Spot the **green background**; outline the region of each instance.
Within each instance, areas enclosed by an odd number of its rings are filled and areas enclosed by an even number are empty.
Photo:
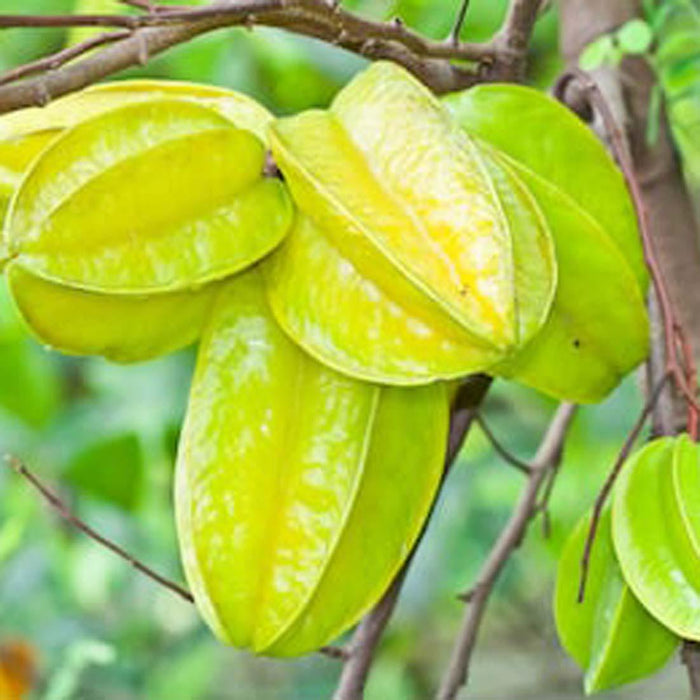
[[[330,697],[339,663],[317,655],[295,661],[269,661],[221,647],[199,621],[194,608],[152,582],[57,518],[10,469],[0,469],[0,642],[20,638],[37,650],[40,677],[32,697],[43,700],[214,700]],[[17,455],[58,492],[80,517],[167,576],[181,580],[173,522],[171,484],[174,456],[193,360],[192,350],[149,363],[122,368],[97,359],[78,360],[51,353],[29,339],[2,290],[0,297],[0,451]],[[583,410],[576,421],[551,503],[551,537],[544,538],[540,520],[534,523],[524,544],[511,561],[491,603],[465,697],[481,699],[580,697],[580,675],[556,642],[550,605],[557,552],[569,529],[590,504],[640,406],[640,394],[633,376],[604,404]],[[498,460],[477,427],[447,482],[371,675],[368,700],[410,700],[429,697],[446,662],[463,607],[455,595],[469,587],[522,486],[522,475]],[[364,64],[361,59],[325,45],[270,29],[221,31],[174,50],[131,75],[199,81],[235,88],[254,96],[279,115],[324,104]],[[498,381],[485,405],[485,415],[502,441],[522,458],[532,454],[554,404],[520,387]],[[400,16],[409,24],[434,37],[446,37],[457,8],[457,0],[358,0],[343,4],[374,17]],[[13,30],[0,33],[0,70],[57,49],[78,36],[55,30]],[[561,68],[556,45],[556,16],[551,10],[540,22],[533,44],[531,82],[545,88]],[[683,670],[677,664],[650,681],[604,697],[681,697],[686,693]],[[504,1],[472,0],[463,36],[473,41],[488,38],[501,21]],[[0,0],[0,12],[55,13],[75,10],[71,0]],[[683,102],[683,132],[698,122],[698,100],[694,111]],[[685,164],[692,174],[700,161],[687,146]],[[106,8],[114,1],[82,3],[84,10]]]

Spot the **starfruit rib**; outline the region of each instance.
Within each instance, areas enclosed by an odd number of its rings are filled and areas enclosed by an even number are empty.
[[[700,561],[700,533],[693,525],[693,514],[687,509],[688,494],[698,493],[697,484],[683,484],[684,471],[682,467],[684,452],[688,451],[690,458],[695,457],[696,467],[699,467],[696,448],[694,444],[687,435],[683,434],[677,437],[674,445],[672,463],[669,476],[671,480],[675,503],[685,533],[696,558]]]
[[[691,614],[700,605],[700,592],[697,583],[700,578],[700,566],[681,516],[670,472],[673,462],[674,438],[659,438],[645,446],[631,460],[616,488],[613,510],[613,535],[615,550],[626,580],[635,595],[660,622],[682,638],[700,639],[696,615]],[[646,521],[658,523],[647,535]],[[644,508],[643,518],[640,519],[640,508]],[[643,529],[645,540],[639,536]]]
[[[368,455],[380,398],[381,389],[377,386],[373,390],[370,410],[366,424],[358,461],[362,466],[355,471],[352,487],[343,512],[332,541],[329,545],[324,565],[318,570],[315,585],[309,587],[306,597],[298,602],[297,606],[288,616],[286,624],[279,628],[274,635],[260,636],[258,621],[260,617],[259,611],[270,592],[272,575],[275,561],[272,557],[268,559],[266,570],[260,586],[257,606],[258,612],[254,617],[255,631],[252,647],[255,652],[259,653],[272,646],[291,628],[295,626],[299,617],[309,605],[314,596],[318,586],[331,564],[347,523],[353,510],[366,468]],[[273,544],[278,539],[282,528],[280,522],[271,525],[274,532],[272,540]],[[299,385],[303,379],[304,365],[309,361],[301,355],[302,369],[295,380]],[[288,435],[293,429],[293,419],[297,414],[296,410],[291,410],[291,419],[287,421]],[[298,390],[295,394],[295,406],[301,394]],[[289,480],[285,478],[285,485],[289,485]],[[284,459],[284,452],[279,456]],[[283,488],[283,493],[288,490]]]
[[[320,580],[304,613],[267,652],[280,656],[292,656],[312,650],[320,638],[330,641],[357,622],[379,599],[405,562],[421,532],[428,516],[441,480],[448,435],[448,396],[445,384],[436,383],[422,389],[387,388],[383,391],[375,421],[368,460],[375,467],[366,471],[342,537],[334,553],[333,565],[327,567],[325,576]],[[383,566],[372,574],[372,585],[359,598],[350,591],[339,601],[338,591],[362,571],[367,550],[365,543],[368,518],[378,518],[380,523],[388,523],[384,546],[391,548],[394,554],[388,566]],[[397,413],[407,433],[417,436],[415,448],[421,456],[411,472],[403,472],[397,482],[395,473],[383,471],[378,465],[387,462],[398,463],[405,454],[405,439],[396,429]],[[410,517],[403,521],[394,508],[403,503]],[[335,612],[329,625],[328,610]],[[410,402],[411,410],[405,410]]]
[[[473,332],[485,334],[494,344],[508,347],[518,343],[512,303],[513,262],[507,223],[489,185],[471,142],[432,93],[403,68],[389,62],[375,62],[337,95],[330,109],[341,123],[354,147],[362,154],[375,178],[386,184],[386,189],[403,201],[429,230],[429,240],[451,261],[445,266],[457,275],[457,284],[450,284],[444,271],[427,264],[426,254],[419,255],[420,241],[380,227],[369,230],[374,241],[381,244],[396,264],[411,269],[429,284],[431,288]]]
[[[0,116],[0,139],[6,139],[48,129],[63,129],[72,127],[81,122],[125,105],[157,98],[185,100],[209,107],[239,127],[252,132],[264,142],[266,126],[273,118],[269,111],[247,95],[220,87],[183,81],[136,79],[96,84],[81,91],[60,98],[41,108],[31,107]]]
[[[442,324],[438,324],[417,309],[408,310],[406,305],[388,297],[375,282],[361,274],[355,263],[342,255],[329,238],[323,235],[305,214],[299,214],[291,231],[281,246],[263,266],[269,303],[277,321],[289,335],[311,355],[333,369],[365,381],[404,386],[425,384],[437,379],[451,379],[488,366],[499,359],[498,355],[470,345],[464,331],[446,315],[441,315]],[[327,321],[348,313],[363,320],[361,328],[366,336],[389,339],[369,346],[352,325],[335,325]],[[363,355],[346,349],[355,340]],[[407,349],[413,345],[419,349],[418,353]]]
[[[148,296],[99,294],[56,284],[35,276],[14,263],[8,266],[6,273],[14,301],[31,334],[42,344],[69,355],[101,355],[114,362],[127,363],[145,361],[192,344],[200,334],[217,288],[216,282],[195,291],[185,290]]]
[[[635,276],[633,268],[628,261],[625,252],[617,242],[607,233],[602,224],[573,197],[558,185],[544,177],[540,174],[502,150],[498,150],[486,141],[478,138],[483,147],[493,151],[497,151],[499,159],[505,161],[513,170],[534,180],[539,186],[548,191],[555,197],[563,200],[570,209],[575,210],[578,215],[584,218],[606,238],[624,263],[630,270],[631,274],[637,281],[641,296],[643,291],[646,286]]]
[[[612,618],[609,622],[610,631],[605,636],[605,641],[595,657],[591,655],[589,664],[593,664],[595,672],[591,677],[589,668],[584,677],[584,683],[586,694],[591,694],[599,688],[600,679],[604,678],[606,670],[605,660],[609,657],[608,653],[612,650],[617,642],[616,633],[623,619],[623,613],[628,599],[632,596],[630,588],[625,583],[622,577],[618,574],[620,590],[620,594],[617,600]],[[594,644],[596,632],[600,625],[608,623],[604,618],[605,607],[601,605],[596,612],[592,644]],[[608,571],[607,578],[613,578],[613,573]],[[605,590],[609,584],[605,584]]]
[[[556,179],[560,182],[577,183],[570,189],[576,193],[578,206],[593,204],[596,210],[595,218],[628,263],[642,291],[646,289],[648,276],[638,235],[634,210],[621,173],[593,131],[580,119],[558,101],[529,86],[494,83],[475,86],[467,90],[444,96],[443,101],[464,129],[494,146],[524,167],[528,163],[541,162],[545,169],[559,163]],[[591,197],[591,182],[597,182],[597,176],[616,191],[612,201],[624,202],[623,206],[609,210],[598,205],[608,192]],[[577,175],[569,177],[566,169],[562,170],[560,165],[570,162],[573,154],[582,156],[585,167],[583,187],[580,186],[579,168],[571,169]],[[551,127],[548,133],[551,142],[546,152],[528,145],[541,142],[541,123],[548,123]],[[514,113],[524,118],[523,131],[510,129],[509,117]],[[623,228],[618,226],[623,219]],[[617,196],[624,194],[624,200]]]
[[[156,100],[134,104],[94,118],[58,139],[28,173],[13,203],[9,231],[15,234],[11,252],[20,255],[26,268],[43,277],[93,291],[118,291],[138,293],[152,291],[168,291],[209,281],[213,273],[204,255],[224,256],[223,273],[234,272],[267,252],[278,243],[285,232],[290,207],[279,182],[274,209],[277,216],[266,241],[251,236],[249,249],[229,249],[220,229],[254,213],[246,199],[250,197],[246,189],[258,179],[259,191],[271,196],[274,185],[261,178],[265,150],[258,139],[249,132],[238,129],[220,115],[190,101]],[[166,256],[155,256],[163,242],[152,236],[151,246],[138,246],[131,236],[118,235],[128,223],[122,224],[116,210],[118,203],[108,194],[121,183],[119,176],[135,169],[124,195],[129,194],[124,206],[135,211],[149,199],[132,180],[139,177],[157,186],[154,196],[166,197],[165,184],[152,181],[145,169],[150,159],[177,157],[181,160],[192,152],[194,144],[219,140],[218,154],[224,146],[239,153],[235,168],[220,158],[219,168],[231,170],[214,188],[203,185],[187,202],[192,226],[203,226],[208,218],[211,231],[203,230],[200,242],[180,264]],[[100,238],[92,246],[98,253],[86,257],[81,247],[80,269],[66,272],[76,261],[77,235],[63,218],[75,209],[77,217],[92,199],[101,198],[116,211],[104,223]],[[132,247],[138,267],[125,268],[109,254],[114,245]],[[49,176],[56,160],[71,164],[76,177],[54,183]],[[167,229],[178,222],[159,200],[161,222],[154,222]],[[62,225],[63,246],[52,252],[51,230]],[[94,160],[87,168],[83,165],[85,140],[91,148],[87,151]],[[115,122],[118,136],[105,135],[103,128]],[[106,275],[105,265],[109,268],[111,283],[97,282],[95,278]],[[257,208],[253,229],[265,229]],[[34,240],[30,234],[37,226],[45,229],[41,238]],[[106,148],[116,138],[119,144],[116,150]],[[161,131],[167,126],[165,135],[152,133],[156,126]],[[47,216],[44,210],[52,205],[55,211]],[[132,125],[129,119],[142,120]],[[230,196],[231,205],[223,206]],[[183,174],[182,186],[188,182]],[[50,254],[56,259],[51,265]],[[105,186],[115,179],[112,187]]]
[[[188,499],[189,507],[176,506],[176,521],[179,546],[187,579],[198,609],[207,624],[219,639],[223,640],[230,644],[234,643],[226,627],[222,624],[223,616],[219,607],[212,596],[206,594],[207,587],[199,560],[199,549],[195,543],[192,513],[193,502]],[[184,494],[192,492],[190,476],[190,470],[176,463],[174,483],[175,500],[176,504],[181,503],[186,500]],[[179,454],[185,455],[189,454],[189,435],[183,425],[182,436],[182,442],[178,449]]]
[[[191,101],[168,99],[155,99],[131,103],[105,113],[99,114],[79,123],[75,128],[64,131],[44,152],[44,157],[24,176],[22,184],[25,190],[32,184],[36,190],[34,179],[40,178],[39,185],[50,184],[48,200],[40,202],[42,218],[46,218],[61,201],[70,198],[86,184],[115,166],[143,156],[160,145],[186,139],[208,130],[237,128],[216,112]],[[47,155],[62,159],[69,169],[60,173],[60,179],[56,178],[55,163],[46,160]],[[31,192],[18,196],[14,206],[18,207]]]
[[[484,172],[484,177],[489,183],[506,229],[512,232],[516,230],[514,219],[523,226],[523,231],[510,236],[512,306],[518,346],[522,344],[522,338],[531,339],[544,324],[551,311],[556,294],[558,275],[554,242],[549,225],[534,196],[509,163],[500,158],[501,154],[489,149],[482,152],[475,139],[470,139],[475,153],[475,158]],[[541,286],[540,276],[548,280],[543,294],[532,292]],[[524,211],[528,213],[534,235],[527,237],[528,225]],[[534,260],[541,260],[545,264],[539,269],[534,269]],[[531,319],[530,309],[540,310],[538,315]]]
[[[444,313],[462,328],[475,344],[488,348],[496,347],[494,343],[480,335],[466,323],[461,314],[455,312],[454,306],[436,293],[412,271],[395,258],[372,234],[367,224],[351,213],[341,200],[337,197],[316,177],[309,171],[307,167],[294,153],[281,136],[278,128],[273,126],[270,132],[270,140],[273,150],[278,156],[282,155],[298,172],[302,173],[306,186],[311,188],[316,195],[330,202],[332,207],[354,227],[377,251],[387,263],[394,264],[407,283],[424,295]],[[394,204],[398,204],[395,199],[376,179],[372,178],[372,184],[381,190],[383,196]],[[413,224],[417,225],[414,215],[402,206],[398,206],[401,211]],[[289,182],[290,188],[294,191],[294,182]],[[425,238],[427,234],[421,225]],[[313,212],[307,212],[313,218]]]
[[[99,188],[101,179],[109,180],[110,177],[117,177],[122,169],[127,169],[141,159],[157,156],[161,153],[173,149],[186,142],[195,142],[201,138],[204,142],[204,148],[208,139],[229,134],[232,127],[228,125],[221,125],[182,134],[152,144],[140,151],[128,154],[126,157],[116,160],[100,170],[97,174],[89,173],[89,179],[76,183],[74,189],[62,193],[62,197],[53,201],[48,209],[42,211],[43,219],[47,220],[62,210],[75,198],[85,194],[91,189]],[[251,171],[248,178],[243,187],[252,183],[262,172]],[[67,136],[71,132],[64,132]],[[60,145],[59,142],[52,145]]]

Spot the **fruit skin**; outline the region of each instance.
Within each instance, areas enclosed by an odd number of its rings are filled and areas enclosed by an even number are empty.
[[[554,601],[555,621],[559,637],[566,650],[585,671],[584,686],[586,693],[590,694],[633,681],[653,673],[664,665],[678,646],[678,638],[650,615],[636,598],[624,580],[614,552],[611,536],[611,517],[609,508],[602,513],[589,562],[583,603],[577,601],[581,572],[581,561],[590,525],[590,515],[583,516],[564,545],[559,562]]]
[[[274,321],[264,297],[262,281],[257,268],[224,284],[202,341],[178,455],[175,492],[178,532],[186,576],[200,610],[210,627],[224,642],[270,656],[295,656],[319,648],[352,626],[380,597],[410,551],[421,530],[441,478],[447,438],[448,406],[446,386],[439,384],[411,390],[362,383],[339,374],[316,362],[291,342]],[[367,536],[380,531],[383,537]]]
[[[61,132],[59,129],[46,129],[17,136],[0,141],[0,222],[3,221],[13,195],[25,172],[33,161]],[[0,263],[6,254],[0,249]]]
[[[192,102],[167,99],[133,103],[85,121],[61,135],[34,162],[13,199],[6,224],[6,242],[14,264],[48,280],[89,291],[134,294],[174,291],[195,287],[239,271],[268,253],[281,241],[291,221],[292,209],[281,181],[263,177],[264,145],[249,131],[238,128],[212,110]]]
[[[159,81],[131,81],[94,87],[51,104],[47,109],[29,109],[0,119],[0,175],[6,174],[8,197],[24,177],[23,193],[32,188],[34,170],[44,171],[44,188],[32,191],[37,197],[55,196],[71,184],[67,175],[71,162],[56,165],[53,150],[73,140],[74,174],[85,203],[74,211],[74,224],[63,215],[63,226],[50,226],[50,243],[43,249],[50,261],[42,270],[28,261],[27,249],[41,249],[41,242],[31,241],[23,248],[12,235],[3,246],[10,261],[7,272],[16,303],[32,333],[43,343],[68,354],[100,355],[117,362],[141,362],[190,344],[198,338],[217,285],[215,280],[255,261],[280,241],[291,221],[292,207],[283,185],[276,179],[262,178],[262,135],[272,117],[262,106],[242,95],[217,88]],[[235,162],[243,188],[226,209],[213,212],[222,222],[225,214],[231,229],[222,231],[227,240],[236,228],[249,230],[242,238],[236,262],[228,268],[209,270],[195,279],[176,269],[178,260],[192,260],[202,249],[202,236],[162,243],[159,249],[148,251],[148,234],[136,240],[133,229],[148,228],[141,220],[156,216],[159,195],[163,199],[162,220],[167,209],[175,209],[170,188],[177,177],[170,172],[177,159],[173,154],[162,163],[166,176],[154,178],[151,166],[142,168],[145,181],[139,185],[137,171],[114,181],[114,171],[120,168],[127,150],[132,147],[131,162],[140,155],[138,146],[163,135],[150,133],[149,115],[182,136],[195,123],[206,124],[246,145],[248,152],[255,154],[246,175],[244,156]],[[105,280],[119,275],[134,283],[134,271],[143,270],[144,253],[156,271],[164,266],[171,278],[173,289],[149,286],[104,284]],[[86,248],[85,241],[105,240],[105,233],[110,227],[117,232],[128,229],[131,248],[112,238],[113,249],[103,250],[102,260],[84,262],[99,245]],[[63,272],[89,271],[87,283],[74,274],[52,274],[51,258],[69,256],[71,239],[76,246],[73,270],[63,267]],[[113,178],[103,195],[90,179],[102,165],[105,179]],[[189,191],[204,191],[210,183],[192,169]],[[190,169],[196,167],[196,159],[180,153]],[[131,223],[124,220],[131,204],[135,215]],[[76,202],[61,203],[64,212]],[[140,194],[148,201],[138,204]]]
[[[0,140],[7,140],[37,132],[70,128],[86,120],[130,103],[158,99],[174,99],[191,101],[214,110],[240,128],[251,131],[264,143],[267,126],[273,117],[264,107],[248,96],[231,90],[208,85],[177,81],[140,79],[109,82],[95,85],[53,101],[45,107],[23,109],[0,116]]]
[[[686,435],[653,440],[635,454],[627,463],[616,488],[613,507],[613,537],[616,553],[626,580],[638,599],[658,620],[682,638],[700,640],[700,513],[700,448]]]
[[[559,270],[559,285],[548,321],[537,337],[520,352],[492,370],[494,374],[522,382],[559,399],[581,402],[597,402],[606,396],[648,353],[648,323],[643,298],[649,283],[634,209],[622,175],[596,136],[572,113],[556,101],[529,87],[494,84],[478,86],[449,96],[444,100],[463,129],[515,171],[537,200],[553,236]],[[512,114],[518,114],[518,129],[512,129]]]
[[[55,284],[25,272],[19,266],[10,266],[6,274],[14,303],[30,331],[40,343],[65,354],[102,356],[114,362],[128,363],[145,361],[190,345],[199,338],[213,299],[218,291],[219,283],[212,283],[196,291],[186,291],[146,296],[97,294]]]
[[[271,300],[278,320],[308,352],[352,376],[399,385],[418,384],[486,369],[534,336],[545,321],[554,293],[557,275],[551,239],[536,202],[508,165],[495,161],[460,130],[434,96],[404,70],[392,64],[377,61],[341,91],[328,111],[313,110],[270,124],[271,149],[300,210],[325,241],[317,244],[297,240],[293,254],[282,250],[269,280]],[[333,261],[323,285],[316,276],[296,274],[297,293],[289,294],[288,279],[296,273],[285,268],[287,258],[311,260],[325,243]],[[372,297],[376,307],[367,325],[359,313],[351,320],[359,334],[346,332],[347,315],[335,314],[325,295],[334,293],[336,285],[327,286],[332,276],[352,287],[337,293],[347,309],[365,305]],[[385,329],[403,323],[402,340],[398,345]],[[434,356],[421,344],[425,336],[438,349]]]
[[[23,109],[0,116],[0,221],[4,216],[13,193],[33,160],[62,132],[88,119],[135,102],[163,99],[187,100],[214,110],[239,128],[248,130],[264,143],[268,125],[274,117],[263,106],[244,94],[213,86],[178,81],[141,79],[117,81],[95,85],[55,100],[44,107]],[[4,243],[0,247],[0,265],[7,256]]]

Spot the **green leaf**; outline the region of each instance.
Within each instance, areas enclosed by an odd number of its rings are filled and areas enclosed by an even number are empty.
[[[682,638],[700,640],[700,498],[700,448],[686,435],[654,440],[640,450],[628,461],[616,489],[613,507],[613,536],[616,553],[626,581],[642,604],[662,623]]]
[[[645,21],[639,18],[635,18],[625,23],[616,31],[616,39],[621,50],[626,54],[643,54],[648,51],[654,38],[653,32],[649,24]]]
[[[648,676],[663,666],[677,647],[679,639],[651,616],[634,596],[624,581],[614,554],[610,531],[610,513],[607,509],[602,515],[589,562],[584,601],[577,602],[583,552],[590,525],[590,516],[586,515],[579,522],[564,546],[559,562],[554,602],[555,618],[558,634],[565,649],[585,671],[584,685],[587,694],[594,693]]]
[[[73,14],[102,14],[117,15],[124,14],[128,8],[118,0],[76,0],[75,5],[73,10]],[[100,27],[77,27],[70,30],[67,37],[66,46],[72,46],[88,39],[105,31]]]
[[[529,189],[547,221],[554,240],[558,267],[558,287],[548,321],[535,339],[518,354],[491,371],[529,385],[555,397],[581,402],[600,401],[648,353],[648,323],[644,302],[648,277],[643,258],[635,212],[622,175],[598,139],[575,115],[554,100],[530,88],[506,85],[483,85],[446,97],[446,102],[465,131],[483,140],[485,150],[490,146],[493,157],[507,164]],[[512,128],[512,114],[518,114],[518,129]]]
[[[294,656],[319,648],[352,626],[380,597],[410,551],[428,513],[442,473],[448,416],[447,392],[441,383],[415,389],[379,387],[340,375],[311,359],[282,333],[268,310],[259,273],[255,270],[224,285],[202,341],[176,466],[176,517],[185,572],[201,613],[222,641],[272,656]],[[368,537],[371,532],[383,532],[383,537]]]
[[[587,45],[581,53],[579,57],[579,66],[582,70],[589,71],[599,68],[611,59],[615,47],[612,37],[607,34],[596,39]]]

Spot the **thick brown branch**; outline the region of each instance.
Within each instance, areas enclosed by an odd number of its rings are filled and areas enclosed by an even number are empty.
[[[541,485],[551,470],[560,460],[565,438],[576,409],[576,405],[564,403],[560,406],[550,424],[531,464],[531,472],[517,504],[508,522],[502,531],[483,566],[476,583],[469,596],[469,602],[450,662],[437,696],[438,700],[454,700],[467,679],[470,661],[481,623],[492,589],[508,559],[519,545],[536,510],[537,500]]]
[[[341,675],[333,700],[361,700],[377,646],[394,610],[414,554],[422,537],[422,533],[410,556],[380,601],[358,626],[349,645],[348,658]],[[485,396],[491,383],[491,379],[483,375],[475,375],[467,380],[460,388],[454,403],[451,418],[443,481],[453,464],[477,414],[478,408]]]
[[[0,113],[31,106],[42,105],[54,98],[83,88],[119,71],[136,65],[176,45],[184,43],[201,34],[225,27],[262,25],[276,27],[319,39],[372,59],[388,59],[403,65],[437,93],[454,91],[483,80],[516,80],[523,74],[527,49],[527,39],[532,31],[539,2],[534,0],[514,0],[502,29],[493,41],[480,44],[448,41],[440,42],[432,41],[409,29],[400,22],[377,22],[368,20],[324,0],[225,0],[213,6],[169,9],[140,1],[135,6],[148,11],[141,15],[76,15],[54,16],[0,15],[0,27],[110,26],[131,30],[131,34],[82,60],[61,67],[46,75],[0,87]],[[472,68],[455,65],[452,61],[465,61],[475,64]],[[15,69],[21,77],[33,71],[20,67]],[[51,56],[42,59],[48,67],[52,66]]]
[[[526,65],[524,58],[527,52],[529,42],[542,4],[542,0],[513,0],[509,5],[505,19],[501,29],[493,41],[498,48],[501,56],[501,70],[505,72],[508,80],[518,80],[522,79]]]
[[[133,29],[143,25],[139,23],[138,18],[124,15],[12,15],[0,15],[0,29],[15,28],[55,28],[78,27],[117,27]]]

